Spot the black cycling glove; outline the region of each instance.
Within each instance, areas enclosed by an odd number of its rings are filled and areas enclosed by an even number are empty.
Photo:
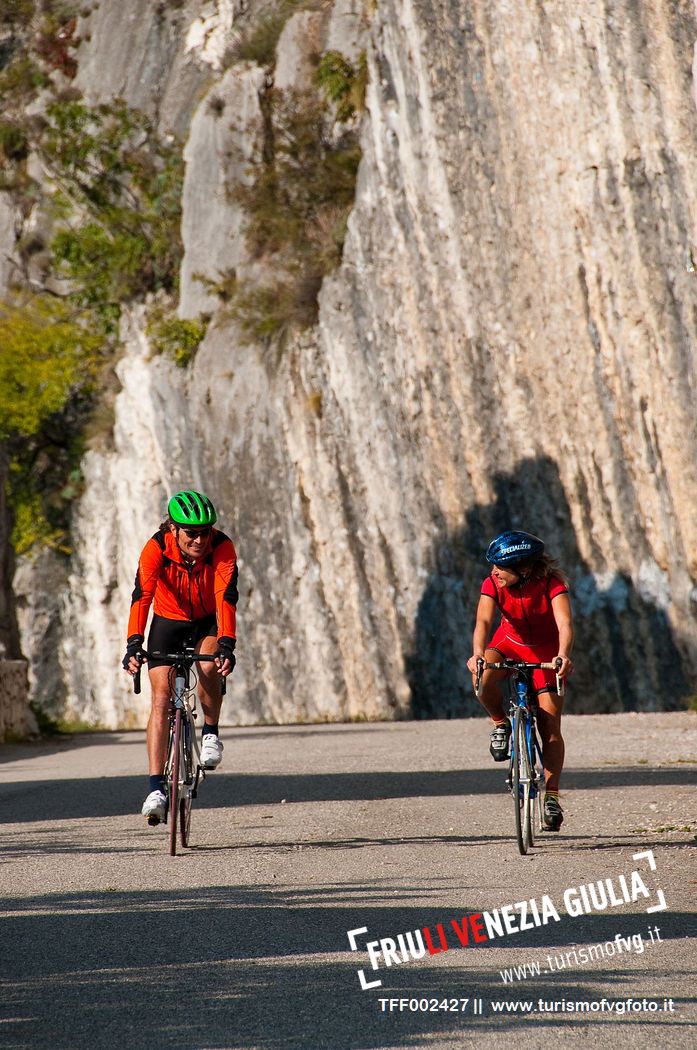
[[[135,656],[141,664],[144,658],[143,649],[144,635],[134,634],[127,639],[127,644],[126,653],[122,661],[122,666],[128,671],[130,659]]]
[[[216,655],[221,662],[226,659],[230,661],[231,667],[231,671],[234,669],[236,662],[234,651],[237,640],[229,637],[222,637],[218,639],[218,649]]]

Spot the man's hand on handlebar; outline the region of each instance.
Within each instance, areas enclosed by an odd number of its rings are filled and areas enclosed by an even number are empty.
[[[128,638],[127,643],[126,652],[122,661],[122,665],[125,671],[134,677],[137,674],[142,664],[146,658],[143,648],[144,637],[141,635],[133,635]]]
[[[216,653],[216,663],[221,677],[227,677],[233,670],[235,666],[236,660],[234,653],[236,643],[235,639],[227,637],[222,637],[218,639],[218,649]]]

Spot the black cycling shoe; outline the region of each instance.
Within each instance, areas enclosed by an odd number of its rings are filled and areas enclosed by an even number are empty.
[[[490,736],[490,753],[495,761],[499,762],[508,760],[509,754],[509,745],[512,729],[509,721],[504,722],[495,726]]]
[[[553,796],[549,796],[545,798],[543,808],[543,821],[544,829],[548,831],[559,831],[564,819],[562,810],[557,798]]]

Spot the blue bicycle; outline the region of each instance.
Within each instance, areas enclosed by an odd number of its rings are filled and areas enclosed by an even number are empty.
[[[558,671],[562,662],[558,659],[553,663],[530,663],[522,661],[504,660],[492,664],[478,659],[475,687],[478,698],[481,691],[481,679],[484,669],[508,671],[507,679],[509,690],[509,714],[512,726],[510,755],[507,786],[514,799],[516,833],[519,851],[524,856],[534,844],[535,827],[534,812],[537,811],[537,831],[544,830],[542,812],[545,782],[542,752],[536,725],[536,698],[529,673],[535,669],[548,669]],[[558,695],[564,695],[564,682],[557,672],[556,682]]]

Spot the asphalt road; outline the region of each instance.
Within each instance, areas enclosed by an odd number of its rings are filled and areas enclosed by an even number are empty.
[[[138,811],[146,791],[143,733],[99,734],[0,748],[1,1048],[44,1050],[260,1048],[267,1050],[361,1050],[370,1048],[539,1047],[543,1040],[570,1048],[609,1038],[622,1047],[695,1047],[695,943],[694,938],[697,715],[679,714],[566,717],[567,769],[563,785],[566,822],[560,835],[546,835],[531,855],[520,857],[514,840],[512,804],[503,787],[505,773],[488,758],[485,720],[226,729],[224,764],[203,786],[194,815],[191,850],[169,858],[164,828],[148,829]],[[398,953],[424,942],[426,928],[438,953],[385,965],[387,943],[372,969],[365,943],[391,939]],[[486,912],[502,933],[481,918],[462,925],[463,917]],[[346,931],[365,929],[352,952]],[[358,971],[382,985],[362,990]],[[460,946],[459,934],[489,938]],[[513,967],[533,967],[517,980]]]

